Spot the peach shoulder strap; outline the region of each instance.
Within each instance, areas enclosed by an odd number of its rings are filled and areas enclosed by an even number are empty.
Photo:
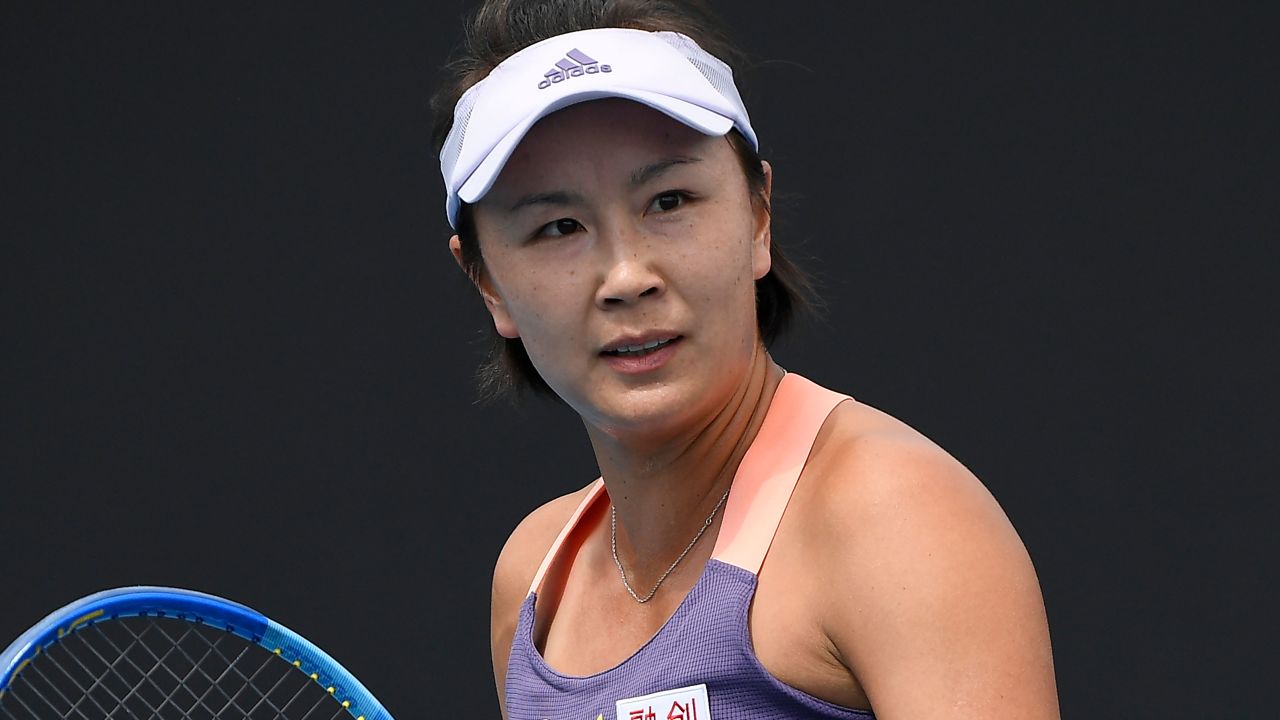
[[[778,386],[760,430],[744,457],[736,474],[712,557],[758,574],[817,435],[826,419],[839,403],[850,398],[820,386],[794,373],[787,373]]]
[[[554,560],[559,554],[561,548],[578,524],[582,517],[590,507],[602,497],[607,497],[604,484],[602,479],[597,479],[590,487],[585,496],[564,526],[546,554],[534,577],[529,590],[530,594],[537,592],[540,588],[545,575]]]
[[[818,433],[830,412],[847,397],[826,389],[794,373],[788,373],[778,386],[760,430],[738,468],[712,557],[756,573],[761,566]],[[529,592],[537,593],[549,568],[585,513],[596,503],[607,497],[603,480],[598,479],[590,488],[549,549],[532,581]]]

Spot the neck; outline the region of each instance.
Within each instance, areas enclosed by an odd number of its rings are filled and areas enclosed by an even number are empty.
[[[699,423],[659,439],[619,436],[588,426],[588,432],[616,514],[618,553],[630,575],[640,586],[656,580],[696,534],[730,486],[741,460],[758,432],[776,388],[785,372],[760,350],[745,379],[708,417],[702,418]],[[700,547],[712,541],[721,515],[717,513],[715,524],[700,541]],[[708,555],[704,546],[698,556]]]

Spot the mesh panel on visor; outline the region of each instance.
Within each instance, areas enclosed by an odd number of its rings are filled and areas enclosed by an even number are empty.
[[[441,150],[441,161],[446,183],[452,174],[461,153],[467,129],[478,95],[477,93],[468,91],[460,99],[454,113],[454,126]]]
[[[654,34],[666,42],[683,55],[710,83],[717,92],[729,100],[737,107],[743,108],[744,104],[734,82],[731,68],[725,63],[704,50],[691,39],[679,33],[662,31]],[[743,133],[754,146],[757,140],[751,132],[744,130]]]

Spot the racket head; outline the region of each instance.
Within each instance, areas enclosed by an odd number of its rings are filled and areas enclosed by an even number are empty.
[[[41,655],[47,655],[65,641],[68,645],[91,628],[149,622],[126,620],[130,618],[151,618],[170,627],[186,628],[183,637],[191,632],[216,638],[223,633],[243,639],[242,645],[252,645],[263,649],[306,677],[330,696],[351,718],[367,720],[390,720],[390,715],[362,683],[323,650],[300,635],[246,606],[211,594],[177,588],[153,586],[133,586],[102,591],[74,601],[51,613],[24,633],[0,654],[0,709],[4,709],[5,696],[20,685],[24,672],[43,674]],[[169,634],[162,629],[159,634],[170,641]],[[158,668],[161,659],[152,654]],[[98,658],[107,665],[111,658]],[[143,640],[134,634],[135,643]],[[102,677],[91,684],[100,685]]]

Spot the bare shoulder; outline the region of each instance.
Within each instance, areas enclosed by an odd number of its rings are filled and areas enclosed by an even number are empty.
[[[503,693],[507,663],[520,607],[543,559],[557,537],[590,490],[590,484],[583,488],[549,501],[526,516],[511,533],[500,554],[494,570],[491,611],[491,646],[493,667],[502,713],[506,715]]]
[[[841,404],[832,412],[817,439],[805,473],[806,484],[813,483],[824,497],[841,501],[820,506],[837,527],[849,528],[849,522],[870,523],[899,520],[908,512],[913,522],[934,523],[955,512],[968,519],[1008,526],[1007,518],[987,488],[968,469],[945,450],[906,423],[868,405],[854,401]]]
[[[506,541],[495,566],[493,584],[495,618],[498,614],[499,605],[510,606],[511,615],[523,600],[533,579],[547,552],[576,509],[590,490],[590,484],[581,489],[554,499],[534,510],[519,523]]]
[[[926,579],[938,583],[968,583],[980,564],[999,572],[1030,572],[1030,563],[1019,537],[1000,505],[980,480],[953,456],[907,424],[863,403],[845,402],[833,412],[817,438],[798,493],[803,500],[796,509],[804,515],[802,527],[812,528],[814,539],[832,555],[824,559],[858,579],[850,591],[861,595],[862,608],[901,606],[900,592],[910,592]]]
[[[833,412],[816,441],[797,500],[802,523],[816,552],[814,558],[836,590],[820,609],[825,634],[880,712],[891,716],[931,717],[944,707],[954,717],[1058,717],[1046,615],[1037,577],[1024,545],[1000,505],[979,479],[954,457],[907,424],[864,404],[846,401]]]

